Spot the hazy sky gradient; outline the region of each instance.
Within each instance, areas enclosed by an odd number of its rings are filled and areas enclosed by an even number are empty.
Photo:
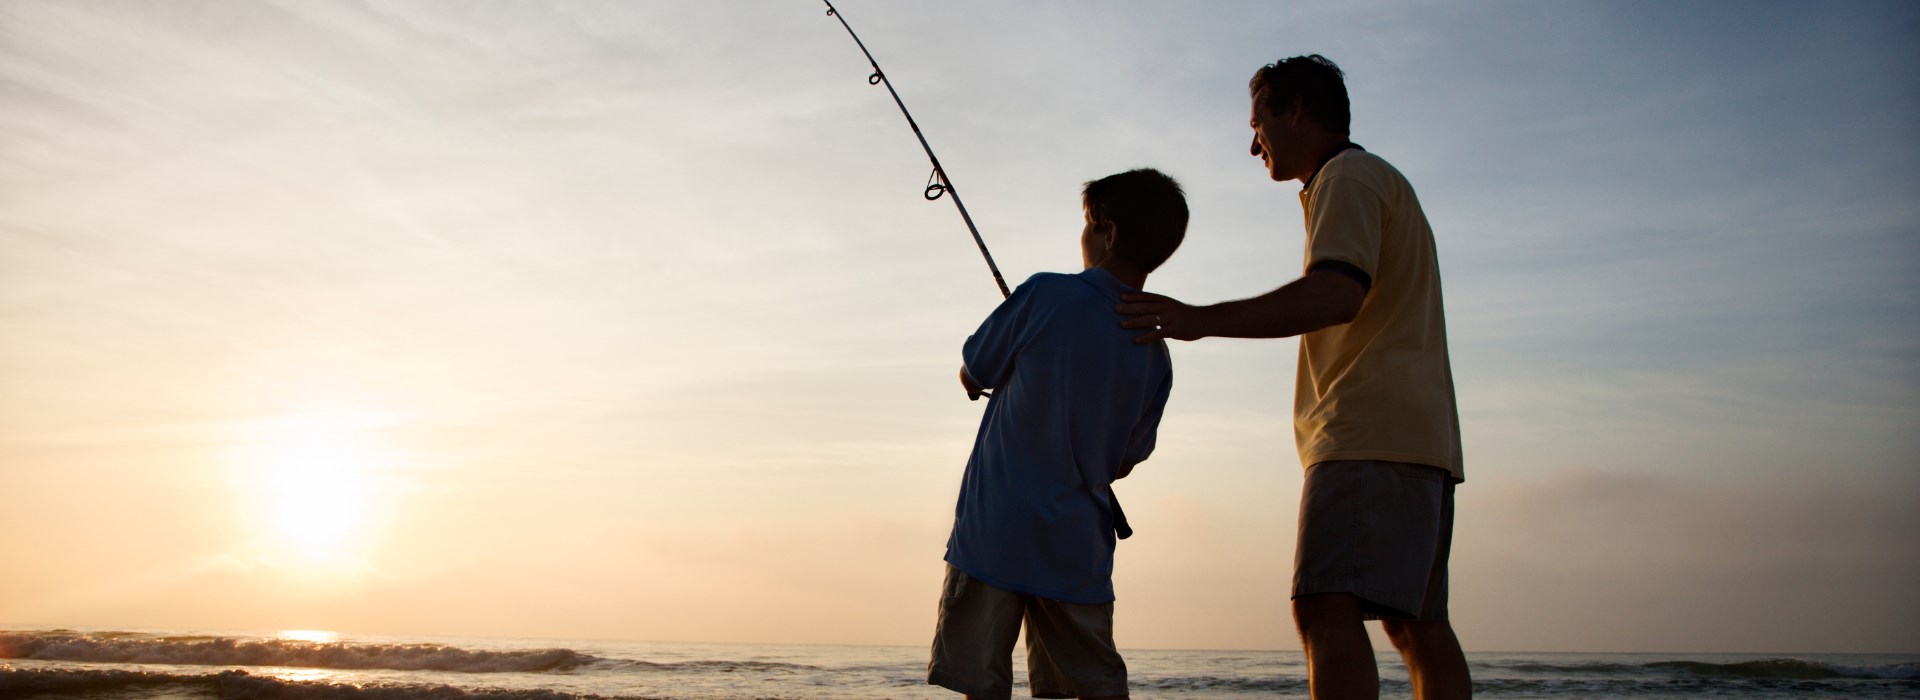
[[[927,163],[842,27],[813,2],[179,2],[12,0],[0,4],[0,534],[0,623],[659,639],[923,644],[929,636],[951,506],[982,404],[967,403],[954,378],[960,343],[999,299],[952,205],[920,200]],[[1470,479],[1460,490],[1452,611],[1469,650],[1920,651],[1920,225],[1920,11],[1908,3],[841,3],[907,100],[1010,280],[1078,267],[1079,183],[1128,168],[1153,165],[1183,180],[1195,214],[1186,244],[1148,286],[1194,303],[1254,295],[1298,276],[1303,242],[1296,184],[1269,183],[1248,149],[1246,81],[1262,63],[1318,51],[1347,69],[1356,138],[1413,180],[1439,236]],[[1128,647],[1297,648],[1285,607],[1300,476],[1289,423],[1296,342],[1213,340],[1174,346],[1176,385],[1155,457],[1118,487],[1139,533],[1117,553],[1118,641]]]

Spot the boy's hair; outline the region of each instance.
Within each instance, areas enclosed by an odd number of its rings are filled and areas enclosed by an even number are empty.
[[[1150,273],[1171,256],[1183,240],[1189,216],[1182,188],[1174,179],[1154,169],[1143,168],[1112,175],[1085,183],[1082,195],[1085,208],[1096,223],[1111,223],[1117,227],[1114,254],[1135,265],[1143,273]]]
[[[1350,133],[1350,105],[1341,69],[1326,57],[1316,54],[1283,59],[1258,70],[1249,83],[1250,96],[1257,96],[1263,87],[1268,90],[1265,101],[1268,110],[1276,114],[1283,112],[1296,98],[1300,101],[1304,114],[1327,131],[1340,134]]]

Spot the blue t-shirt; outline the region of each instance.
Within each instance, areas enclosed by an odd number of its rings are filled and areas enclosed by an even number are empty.
[[[999,589],[1072,603],[1099,604],[1114,601],[1111,577],[1115,537],[1110,485],[1123,467],[1144,461],[1154,448],[1156,431],[1171,387],[1171,363],[1165,342],[1137,345],[1131,339],[1143,331],[1123,329],[1114,308],[1123,292],[1134,292],[1104,270],[1093,268],[1074,275],[1040,272],[1019,286],[968,339],[963,348],[964,370],[979,386],[992,390],[962,482],[945,561],[971,576]]]

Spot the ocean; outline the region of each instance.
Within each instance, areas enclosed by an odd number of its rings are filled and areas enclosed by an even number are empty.
[[[104,700],[271,699],[358,699],[565,700],[580,698],[636,698],[684,700],[879,698],[951,700],[960,696],[924,684],[925,649],[916,647],[741,644],[358,636],[312,631],[247,634],[188,631],[0,628],[0,699],[100,698]],[[1478,698],[1920,698],[1920,655],[1469,653]],[[1134,698],[1306,698],[1305,668],[1299,651],[1125,650]],[[1390,653],[1382,654],[1383,697],[1408,697],[1405,669]],[[1016,651],[1015,678],[1025,674]]]

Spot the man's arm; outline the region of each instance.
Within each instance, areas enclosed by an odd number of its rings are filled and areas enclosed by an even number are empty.
[[[1144,293],[1127,293],[1116,310],[1127,317],[1121,324],[1124,328],[1153,330],[1136,338],[1135,343],[1146,343],[1162,338],[1191,341],[1206,337],[1267,338],[1289,337],[1353,321],[1364,301],[1367,289],[1352,277],[1329,270],[1314,270],[1303,277],[1261,296],[1206,306],[1191,306],[1161,295]]]

